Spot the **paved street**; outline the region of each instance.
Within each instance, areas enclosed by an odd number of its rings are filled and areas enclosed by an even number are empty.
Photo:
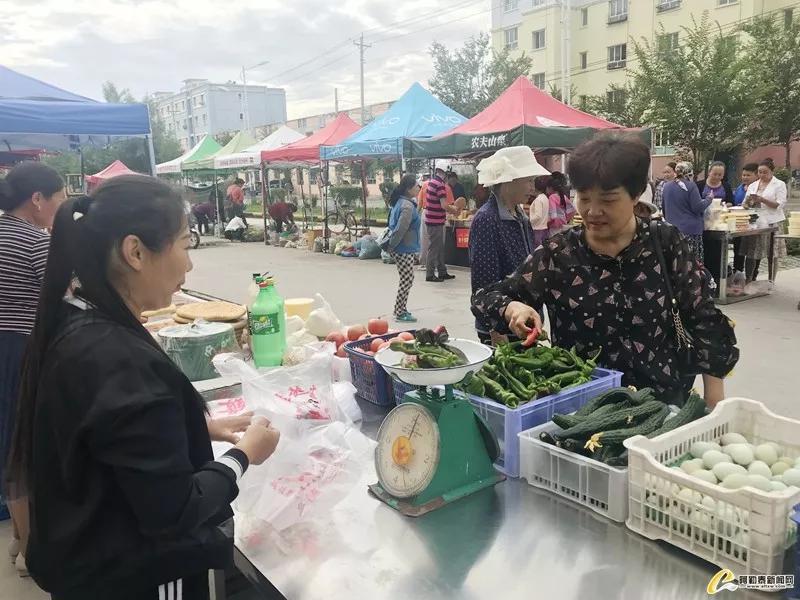
[[[285,297],[312,296],[316,291],[323,294],[345,323],[365,322],[369,317],[391,315],[397,283],[396,267],[374,260],[364,261],[308,252],[304,250],[267,247],[257,244],[231,244],[219,247],[199,249],[191,255],[196,267],[187,279],[187,287],[220,297],[241,302],[245,300],[250,273],[269,270],[276,278],[279,291]],[[725,307],[725,312],[734,319],[742,357],[727,385],[728,394],[747,397],[763,401],[779,413],[800,418],[800,399],[797,392],[798,379],[797,370],[800,363],[800,311],[796,309],[800,294],[800,268],[779,272],[776,289],[772,295]],[[445,283],[426,283],[422,271],[415,271],[416,279],[410,295],[409,308],[420,320],[421,325],[432,326],[442,323],[456,336],[475,337],[469,306],[469,270],[453,269],[456,279]]]

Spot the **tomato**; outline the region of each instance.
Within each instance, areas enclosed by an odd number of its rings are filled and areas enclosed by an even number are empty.
[[[386,341],[388,342],[384,342],[378,347],[378,351],[385,349],[390,347],[390,342]]]
[[[382,345],[382,344],[386,341],[380,338],[376,338],[374,339],[373,339],[370,345],[370,351],[375,352],[379,351],[378,350]]]
[[[387,333],[389,328],[388,321],[383,319],[370,319],[367,328],[370,333],[374,335],[383,335]]]
[[[362,325],[353,325],[348,328],[347,333],[347,339],[351,341],[357,340],[363,335],[367,333],[367,328]]]
[[[334,331],[327,335],[324,341],[333,342],[336,344],[337,351],[343,343],[347,341],[347,339],[342,333],[338,331]]]
[[[345,358],[349,357],[343,345],[340,346],[339,346],[335,354],[340,357]]]
[[[397,339],[398,338],[405,341],[412,341],[414,340],[414,336],[412,333],[408,332],[402,332],[397,335]]]

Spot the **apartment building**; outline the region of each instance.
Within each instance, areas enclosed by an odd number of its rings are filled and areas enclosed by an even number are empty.
[[[288,120],[283,123],[279,123],[272,125],[267,128],[269,134],[281,125],[285,125],[295,130],[308,136],[323,128],[337,117],[337,112],[329,112],[320,114],[302,117]],[[394,101],[388,101],[365,106],[366,123],[389,110]],[[349,115],[356,123],[363,124],[361,121],[361,108],[357,108],[341,111]]]
[[[257,85],[246,85],[246,94],[244,85],[233,83],[218,84],[210,82],[206,79],[186,79],[179,92],[157,92],[154,96],[156,100],[158,113],[169,131],[175,134],[184,149],[190,148],[206,134],[215,135],[222,132],[234,132],[245,128],[245,111],[248,111],[251,130],[252,129],[286,121],[286,97],[284,89]]]
[[[712,22],[718,23],[723,32],[734,32],[738,24],[765,13],[780,14],[790,19],[795,7],[799,8],[797,0],[502,0],[492,6],[492,42],[495,49],[509,48],[515,56],[523,52],[533,58],[533,83],[542,89],[561,88],[562,65],[566,65],[575,91],[571,104],[580,105],[581,96],[606,94],[610,86],[624,84],[635,61],[632,41],[645,39],[666,49],[681,44],[681,27],[691,25],[692,19],[700,20],[706,10]],[[563,43],[567,31],[569,42]]]

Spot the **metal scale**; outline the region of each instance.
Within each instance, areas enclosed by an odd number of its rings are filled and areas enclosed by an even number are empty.
[[[378,430],[375,464],[379,482],[368,487],[371,494],[406,516],[419,516],[504,480],[505,476],[495,470],[493,464],[500,452],[496,437],[483,420],[475,412],[467,399],[454,395],[452,385],[461,381],[470,373],[477,372],[492,355],[491,348],[469,340],[451,339],[448,343],[464,352],[470,364],[444,369],[409,369],[397,366],[402,358],[401,353],[385,349],[376,354],[375,359],[390,375],[406,383],[421,387],[405,394],[403,402],[387,415]]]

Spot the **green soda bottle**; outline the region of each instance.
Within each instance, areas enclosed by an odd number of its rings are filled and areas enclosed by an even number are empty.
[[[286,348],[286,319],[284,309],[284,300],[276,291],[273,279],[269,278],[260,281],[259,285],[260,289],[258,295],[253,303],[249,313],[249,323],[251,338],[251,346],[254,360],[256,367],[279,366]]]

